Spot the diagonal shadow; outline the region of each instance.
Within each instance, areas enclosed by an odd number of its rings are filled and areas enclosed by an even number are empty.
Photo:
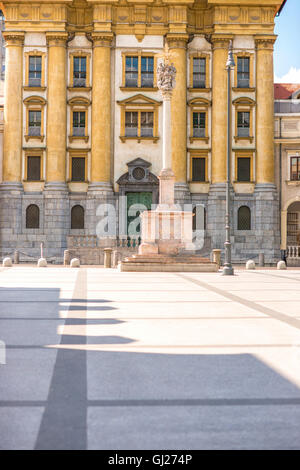
[[[87,395],[87,375],[86,354],[85,350],[68,349],[58,350],[47,402],[40,427],[36,443],[35,449],[40,450],[52,449],[81,450],[85,450],[87,446],[87,409],[86,405]],[[80,301],[84,304],[81,308],[83,315],[86,311],[87,274],[85,270],[80,270],[77,277],[74,292],[81,297]],[[61,341],[61,345],[69,345],[74,344],[74,337],[70,335],[62,335]],[[78,320],[66,318],[65,325],[86,325],[86,321],[82,319]],[[86,344],[86,335],[76,337],[76,343],[80,345]]]

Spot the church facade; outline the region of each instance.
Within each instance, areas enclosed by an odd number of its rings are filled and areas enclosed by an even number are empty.
[[[203,205],[205,209],[205,250],[224,247],[227,117],[227,76],[226,65],[229,43],[232,39],[236,66],[232,74],[232,133],[231,179],[232,183],[232,240],[233,262],[254,257],[263,252],[268,263],[278,259],[280,247],[278,194],[274,178],[274,108],[273,75],[274,18],[283,2],[279,0],[144,0],[103,0],[9,1],[1,2],[5,20],[4,36],[6,44],[3,168],[0,189],[0,231],[2,256],[18,249],[34,256],[38,255],[40,243],[44,242],[47,255],[61,260],[69,236],[95,236],[102,213],[98,206],[112,204],[116,212],[116,237],[123,237],[129,220],[128,209],[132,204],[141,203],[148,208],[158,202],[158,176],[162,167],[162,98],[157,86],[156,69],[167,47],[177,72],[172,101],[172,164],[176,179],[175,192],[179,204]]]

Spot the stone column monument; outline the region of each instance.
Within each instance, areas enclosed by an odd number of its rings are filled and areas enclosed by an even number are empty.
[[[138,254],[126,259],[119,264],[120,271],[217,271],[217,264],[193,254],[194,246],[192,242],[192,219],[193,215],[191,211],[184,211],[180,206],[175,205],[174,196],[175,175],[172,169],[171,106],[172,92],[175,86],[176,68],[169,62],[167,53],[163,62],[159,64],[157,71],[158,85],[163,98],[163,136],[162,169],[159,175],[160,184],[159,203],[156,210],[144,211],[141,215],[142,232],[141,230],[142,240]]]

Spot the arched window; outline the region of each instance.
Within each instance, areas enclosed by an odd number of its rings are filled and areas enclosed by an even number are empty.
[[[38,229],[39,227],[39,208],[37,205],[31,204],[33,205],[29,205],[26,210],[26,228],[29,229]]]
[[[71,229],[84,229],[84,209],[83,207],[79,205],[76,205],[72,208],[71,213]]]
[[[238,230],[251,230],[251,211],[249,207],[245,206],[241,206],[238,210]]]

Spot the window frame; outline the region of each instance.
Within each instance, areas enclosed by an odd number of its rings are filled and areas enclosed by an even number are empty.
[[[32,183],[33,182],[41,182],[42,180],[42,172],[43,160],[41,154],[35,155],[31,153],[33,152],[29,153],[25,156],[25,178],[26,182]],[[28,179],[29,158],[39,158],[40,162],[40,174],[39,179]]]
[[[253,153],[249,153],[245,152],[246,153],[240,153],[240,152],[235,154],[235,182],[238,183],[246,184],[249,183],[253,183]],[[250,159],[250,180],[248,181],[240,181],[238,178],[238,160],[243,158],[247,158]]]
[[[80,149],[70,149],[68,150],[67,161],[67,183],[79,185],[85,185],[89,182],[90,178],[89,171],[89,150],[83,148],[82,150]],[[72,178],[72,159],[75,158],[85,158],[85,180],[83,181],[73,181]]]
[[[251,92],[255,91],[254,74],[254,53],[246,51],[242,51],[234,53],[234,58],[236,66],[235,65],[234,72],[234,82],[233,91],[240,92]],[[238,87],[238,72],[237,70],[238,58],[249,58],[249,87]]]
[[[87,163],[87,159],[86,155],[81,155],[77,154],[75,155],[71,155],[70,158],[70,182],[73,183],[87,183],[87,169],[88,171]],[[73,177],[73,166],[72,168],[73,160],[80,158],[84,160],[84,179],[82,180],[74,180]]]
[[[117,101],[121,108],[120,131],[120,139],[124,144],[128,140],[137,140],[139,144],[139,142],[143,140],[148,140],[153,141],[155,144],[159,138],[158,133],[158,108],[163,103],[149,98],[141,94],[139,94],[129,98],[121,101]],[[138,112],[138,136],[126,136],[125,133],[126,116],[126,112]],[[141,136],[141,112],[153,112],[153,136]]]
[[[24,103],[26,110],[25,138],[26,142],[30,140],[38,140],[43,142],[45,137],[44,132],[45,132],[44,121],[46,101],[45,99],[39,96],[31,96],[25,99],[24,98]],[[40,135],[29,135],[29,115],[30,111],[34,111],[41,112],[41,120]]]
[[[237,220],[236,218],[237,223],[236,228],[237,226],[237,231],[242,232],[248,232],[252,230],[253,230],[253,217],[251,208],[248,205],[244,204],[240,206],[239,206],[237,210]],[[245,207],[249,210],[250,216],[250,228],[248,229],[243,229],[239,228],[239,212],[241,208],[243,208]]]
[[[253,127],[254,116],[253,118],[254,108],[256,104],[255,101],[248,97],[241,97],[234,100],[233,104],[235,108],[235,133],[234,138],[235,142],[242,141],[249,141],[251,144],[254,140],[253,131],[254,125]],[[238,136],[238,112],[249,112],[249,136]]]
[[[70,120],[69,135],[69,140],[71,143],[75,141],[82,140],[87,143],[90,137],[89,134],[89,109],[91,102],[86,98],[80,97],[76,97],[69,100],[68,104],[70,108],[70,117],[69,122]],[[79,136],[73,135],[73,115],[77,112],[85,112],[85,128],[83,136]]]
[[[289,181],[292,182],[300,182],[300,156],[298,155],[289,155],[290,164],[289,165]],[[298,179],[292,179],[292,159],[295,158],[297,159],[297,173],[299,177]]]
[[[70,230],[74,230],[81,231],[85,230],[86,224],[86,208],[81,204],[77,202],[75,202],[72,206],[70,212]],[[81,207],[83,210],[83,227],[79,228],[73,228],[72,225],[72,213],[74,208],[78,206]]]
[[[210,53],[196,52],[189,55],[189,86],[188,91],[191,92],[209,92],[211,91],[210,76],[210,61],[211,57]],[[193,86],[194,66],[194,59],[197,58],[202,59],[200,58],[206,59],[206,70],[205,87],[203,88],[196,88]]]
[[[208,172],[208,156],[199,154],[200,155],[191,155],[190,164],[190,182],[193,183],[201,184],[209,182],[208,181],[208,176],[207,178]],[[204,167],[205,174],[204,176],[204,180],[194,180],[193,177],[193,161],[197,159],[203,159],[205,160]]]
[[[131,51],[123,51],[122,54],[122,84],[119,88],[123,91],[133,91],[140,90],[141,92],[150,91],[158,91],[157,82],[157,78],[156,74],[157,66],[157,54],[153,52]],[[130,87],[126,86],[126,57],[138,57],[138,78],[137,87]],[[141,78],[142,72],[141,61],[142,57],[149,57],[153,58],[153,87],[141,87]]]
[[[25,81],[24,90],[27,91],[44,91],[46,88],[46,83],[45,79],[46,73],[45,74],[46,62],[46,53],[42,51],[38,50],[34,49],[36,50],[27,51],[24,53],[25,59]],[[33,57],[36,56],[40,56],[42,60],[41,61],[41,82],[40,86],[29,86],[29,57]]]
[[[208,110],[212,103],[208,100],[203,98],[194,98],[188,102],[190,111],[189,136],[189,140],[191,144],[195,141],[199,141],[208,144],[209,140],[208,132],[209,124],[208,120],[209,116]],[[193,123],[193,117],[194,113],[201,113],[205,114],[205,133],[203,137],[197,137],[193,135],[194,130]]]
[[[88,51],[76,50],[72,50],[72,52],[69,52],[69,84],[68,89],[71,91],[87,91],[91,90],[91,76],[90,69],[91,53],[87,52]],[[74,59],[75,57],[86,58],[86,80],[85,87],[78,87],[74,86]]]
[[[32,202],[28,204],[25,209],[25,230],[32,230],[36,231],[41,230],[41,209],[38,204]],[[29,207],[34,206],[38,208],[38,227],[28,227],[27,224],[27,212],[29,208]]]

